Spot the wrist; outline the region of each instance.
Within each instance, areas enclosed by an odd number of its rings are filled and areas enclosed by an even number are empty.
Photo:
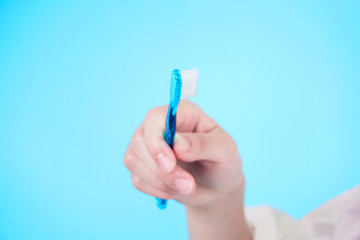
[[[224,239],[222,240],[231,239],[252,239],[246,221],[244,211],[244,197],[245,179],[243,179],[242,183],[238,185],[230,192],[219,193],[220,196],[210,203],[202,206],[186,206],[186,211],[189,231],[190,239],[194,240],[197,239]]]
[[[243,180],[238,184],[232,188],[227,191],[220,191],[209,193],[207,196],[208,200],[205,204],[201,205],[197,205],[185,204],[186,212],[199,217],[204,217],[212,219],[212,218],[216,219],[220,217],[235,208],[238,209],[244,209],[244,195],[245,183],[245,179],[243,176]]]

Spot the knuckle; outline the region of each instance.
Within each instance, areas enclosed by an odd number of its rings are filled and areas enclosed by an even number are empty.
[[[141,190],[142,182],[142,181],[139,177],[133,176],[132,179],[132,183],[135,188],[140,191]]]
[[[161,113],[162,113],[162,107],[158,106],[156,107],[155,107],[148,111],[145,118],[147,120],[151,119],[157,116]]]
[[[133,143],[137,143],[143,141],[143,133],[140,129],[138,130],[134,133],[132,137],[132,141]]]
[[[231,135],[228,135],[227,146],[227,150],[229,157],[233,157],[237,155],[238,155],[238,149],[237,145],[234,140],[229,136]]]
[[[130,171],[132,170],[135,164],[136,160],[135,161],[135,156],[130,152],[126,152],[124,156],[124,164],[126,168]]]

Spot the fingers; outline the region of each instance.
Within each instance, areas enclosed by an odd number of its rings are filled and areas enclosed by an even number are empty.
[[[171,172],[174,168],[176,164],[176,159],[174,154],[172,150],[165,141],[163,135],[165,128],[166,111],[165,107],[157,107],[149,111],[146,117],[144,125],[144,138],[147,150],[152,158],[156,163],[161,170],[165,172]]]
[[[137,189],[153,196],[159,197],[159,193],[167,194],[167,197],[179,195],[184,195],[191,194],[195,189],[195,181],[191,175],[179,166],[177,166],[169,173],[165,172],[158,167],[148,152],[144,143],[140,142],[138,143],[129,145],[127,152],[125,155],[124,160],[125,166],[128,168],[132,175],[142,179],[141,184],[137,182],[133,184]]]
[[[176,157],[185,161],[193,161],[204,158],[215,161],[221,159],[221,154],[216,153],[216,149],[221,151],[221,147],[216,146],[215,137],[224,137],[215,131],[217,124],[198,107],[194,104],[188,101],[181,101],[178,109],[177,128],[180,131],[198,132],[200,136],[190,133],[183,133],[184,139],[188,139],[188,145],[187,149],[181,148],[179,144],[176,145],[175,153],[164,140],[163,135],[165,129],[168,106],[161,107],[157,107],[149,111],[144,121],[136,131],[131,140],[124,158],[125,165],[131,173],[134,186],[139,190],[150,195],[165,199],[176,196],[176,194],[185,195],[191,194],[195,191],[196,185],[193,176],[186,171],[177,164]],[[205,139],[209,136],[213,137],[209,140]]]
[[[152,158],[163,171],[170,172],[175,168],[176,162],[175,156],[172,150],[165,141],[163,137],[163,134],[165,130],[166,121],[166,117],[168,106],[161,107],[156,107],[149,111],[144,122],[144,135],[146,146]],[[177,118],[177,131],[182,132],[208,132],[212,130],[217,126],[216,122],[209,117],[197,106],[190,101],[184,100],[179,104]]]
[[[229,159],[234,159],[234,156],[238,155],[237,147],[235,143],[231,137],[224,131],[218,127],[207,133],[188,133],[180,132],[176,133],[174,145],[174,150],[175,154],[178,159],[186,162],[190,162],[200,160],[206,160],[218,162],[223,162]]]
[[[157,188],[156,188],[150,184],[139,177],[134,175],[131,175],[132,182],[134,187],[138,190],[144,193],[158,198],[165,199],[171,199],[176,197],[177,195],[175,191],[162,191]]]

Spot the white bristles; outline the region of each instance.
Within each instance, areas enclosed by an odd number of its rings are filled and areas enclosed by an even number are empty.
[[[197,69],[192,69],[190,70],[180,71],[182,82],[182,88],[181,95],[181,99],[189,98],[190,97],[194,97],[196,94],[197,84],[199,76],[199,70]]]

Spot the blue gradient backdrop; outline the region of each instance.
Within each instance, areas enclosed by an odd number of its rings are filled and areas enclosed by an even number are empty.
[[[193,100],[222,125],[236,140],[243,158],[247,180],[246,205],[269,204],[299,218],[331,198],[360,183],[360,1],[270,1],[241,2],[237,1],[22,1],[0,0],[0,240],[28,239],[187,239],[187,234],[184,210],[180,204],[171,201],[166,211],[157,210],[154,199],[133,189],[129,175],[122,162],[129,139],[147,111],[154,106],[167,103],[171,70],[175,68],[186,69],[197,67],[201,73],[197,97]]]

